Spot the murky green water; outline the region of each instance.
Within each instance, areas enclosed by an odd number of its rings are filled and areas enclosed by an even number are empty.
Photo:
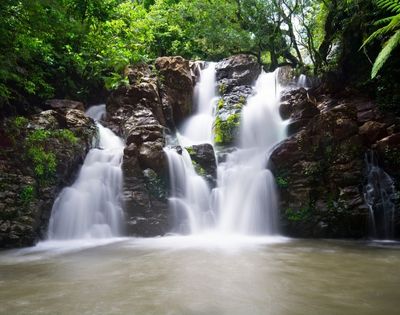
[[[211,315],[223,314],[236,315],[275,314],[280,315],[341,314],[376,314],[391,315],[400,314],[400,246],[395,244],[372,244],[348,242],[291,240],[239,240],[219,241],[171,237],[173,238],[144,240],[130,239],[95,247],[79,243],[80,249],[73,248],[77,245],[46,244],[32,250],[0,252],[0,314],[194,314]]]

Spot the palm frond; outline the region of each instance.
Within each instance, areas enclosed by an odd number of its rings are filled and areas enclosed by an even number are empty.
[[[376,59],[373,66],[371,73],[371,79],[375,78],[377,74],[385,63],[394,49],[400,44],[400,30],[398,30],[389,39],[384,45],[384,47],[379,54]]]

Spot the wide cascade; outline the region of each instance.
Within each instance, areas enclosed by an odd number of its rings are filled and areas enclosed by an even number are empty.
[[[273,146],[285,137],[286,124],[281,118],[279,112],[279,101],[282,88],[278,82],[278,70],[272,73],[261,73],[254,87],[255,94],[247,100],[247,104],[242,111],[239,136],[236,140],[236,148],[226,155],[225,161],[219,164],[217,168],[217,185],[212,190],[204,177],[196,173],[190,155],[185,147],[201,143],[213,143],[212,131],[215,118],[213,114],[217,102],[216,93],[215,64],[210,63],[200,74],[200,82],[196,85],[195,98],[194,102],[197,109],[193,116],[186,121],[177,137],[180,146],[178,150],[171,142],[165,150],[168,157],[171,182],[171,191],[170,204],[175,214],[176,226],[176,231],[193,234],[210,232],[225,235],[238,234],[277,235],[277,200],[275,182],[273,175],[267,168],[268,157]]]
[[[109,129],[104,127],[98,122],[105,113],[105,105],[98,105],[90,108],[86,114],[95,120],[99,133],[99,146],[89,151],[76,180],[72,186],[63,189],[54,203],[50,220],[48,235],[49,239],[61,239],[103,238],[121,235],[123,212],[121,205],[122,175],[121,165],[124,146],[124,142]]]

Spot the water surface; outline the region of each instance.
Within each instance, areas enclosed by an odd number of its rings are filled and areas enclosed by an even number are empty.
[[[37,248],[0,252],[0,314],[183,314],[187,315],[248,314],[304,315],[317,314],[399,314],[400,304],[400,246],[394,243],[387,244],[326,241],[289,240],[282,238],[240,238],[196,237],[192,236],[149,239],[115,239],[101,243],[57,242],[40,244]]]

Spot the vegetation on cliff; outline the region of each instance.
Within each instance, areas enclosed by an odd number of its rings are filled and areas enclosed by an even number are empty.
[[[43,100],[52,97],[67,97],[87,100],[104,87],[111,88],[127,82],[124,71],[127,65],[150,60],[162,55],[179,55],[193,59],[219,59],[233,54],[244,53],[253,54],[268,70],[286,64],[312,71],[316,74],[332,70],[339,70],[346,76],[366,85],[373,61],[381,50],[373,71],[373,77],[379,72],[385,79],[398,76],[398,59],[393,57],[387,61],[389,54],[395,55],[399,37],[398,0],[348,0],[344,1],[308,0],[144,0],[140,1],[122,0],[3,0],[0,5],[0,39],[2,43],[0,50],[0,107],[12,112],[22,112],[32,104],[40,105]],[[392,84],[393,79],[387,79],[378,84],[378,90]],[[368,45],[360,46],[367,39]],[[395,85],[390,91],[397,90]]]

